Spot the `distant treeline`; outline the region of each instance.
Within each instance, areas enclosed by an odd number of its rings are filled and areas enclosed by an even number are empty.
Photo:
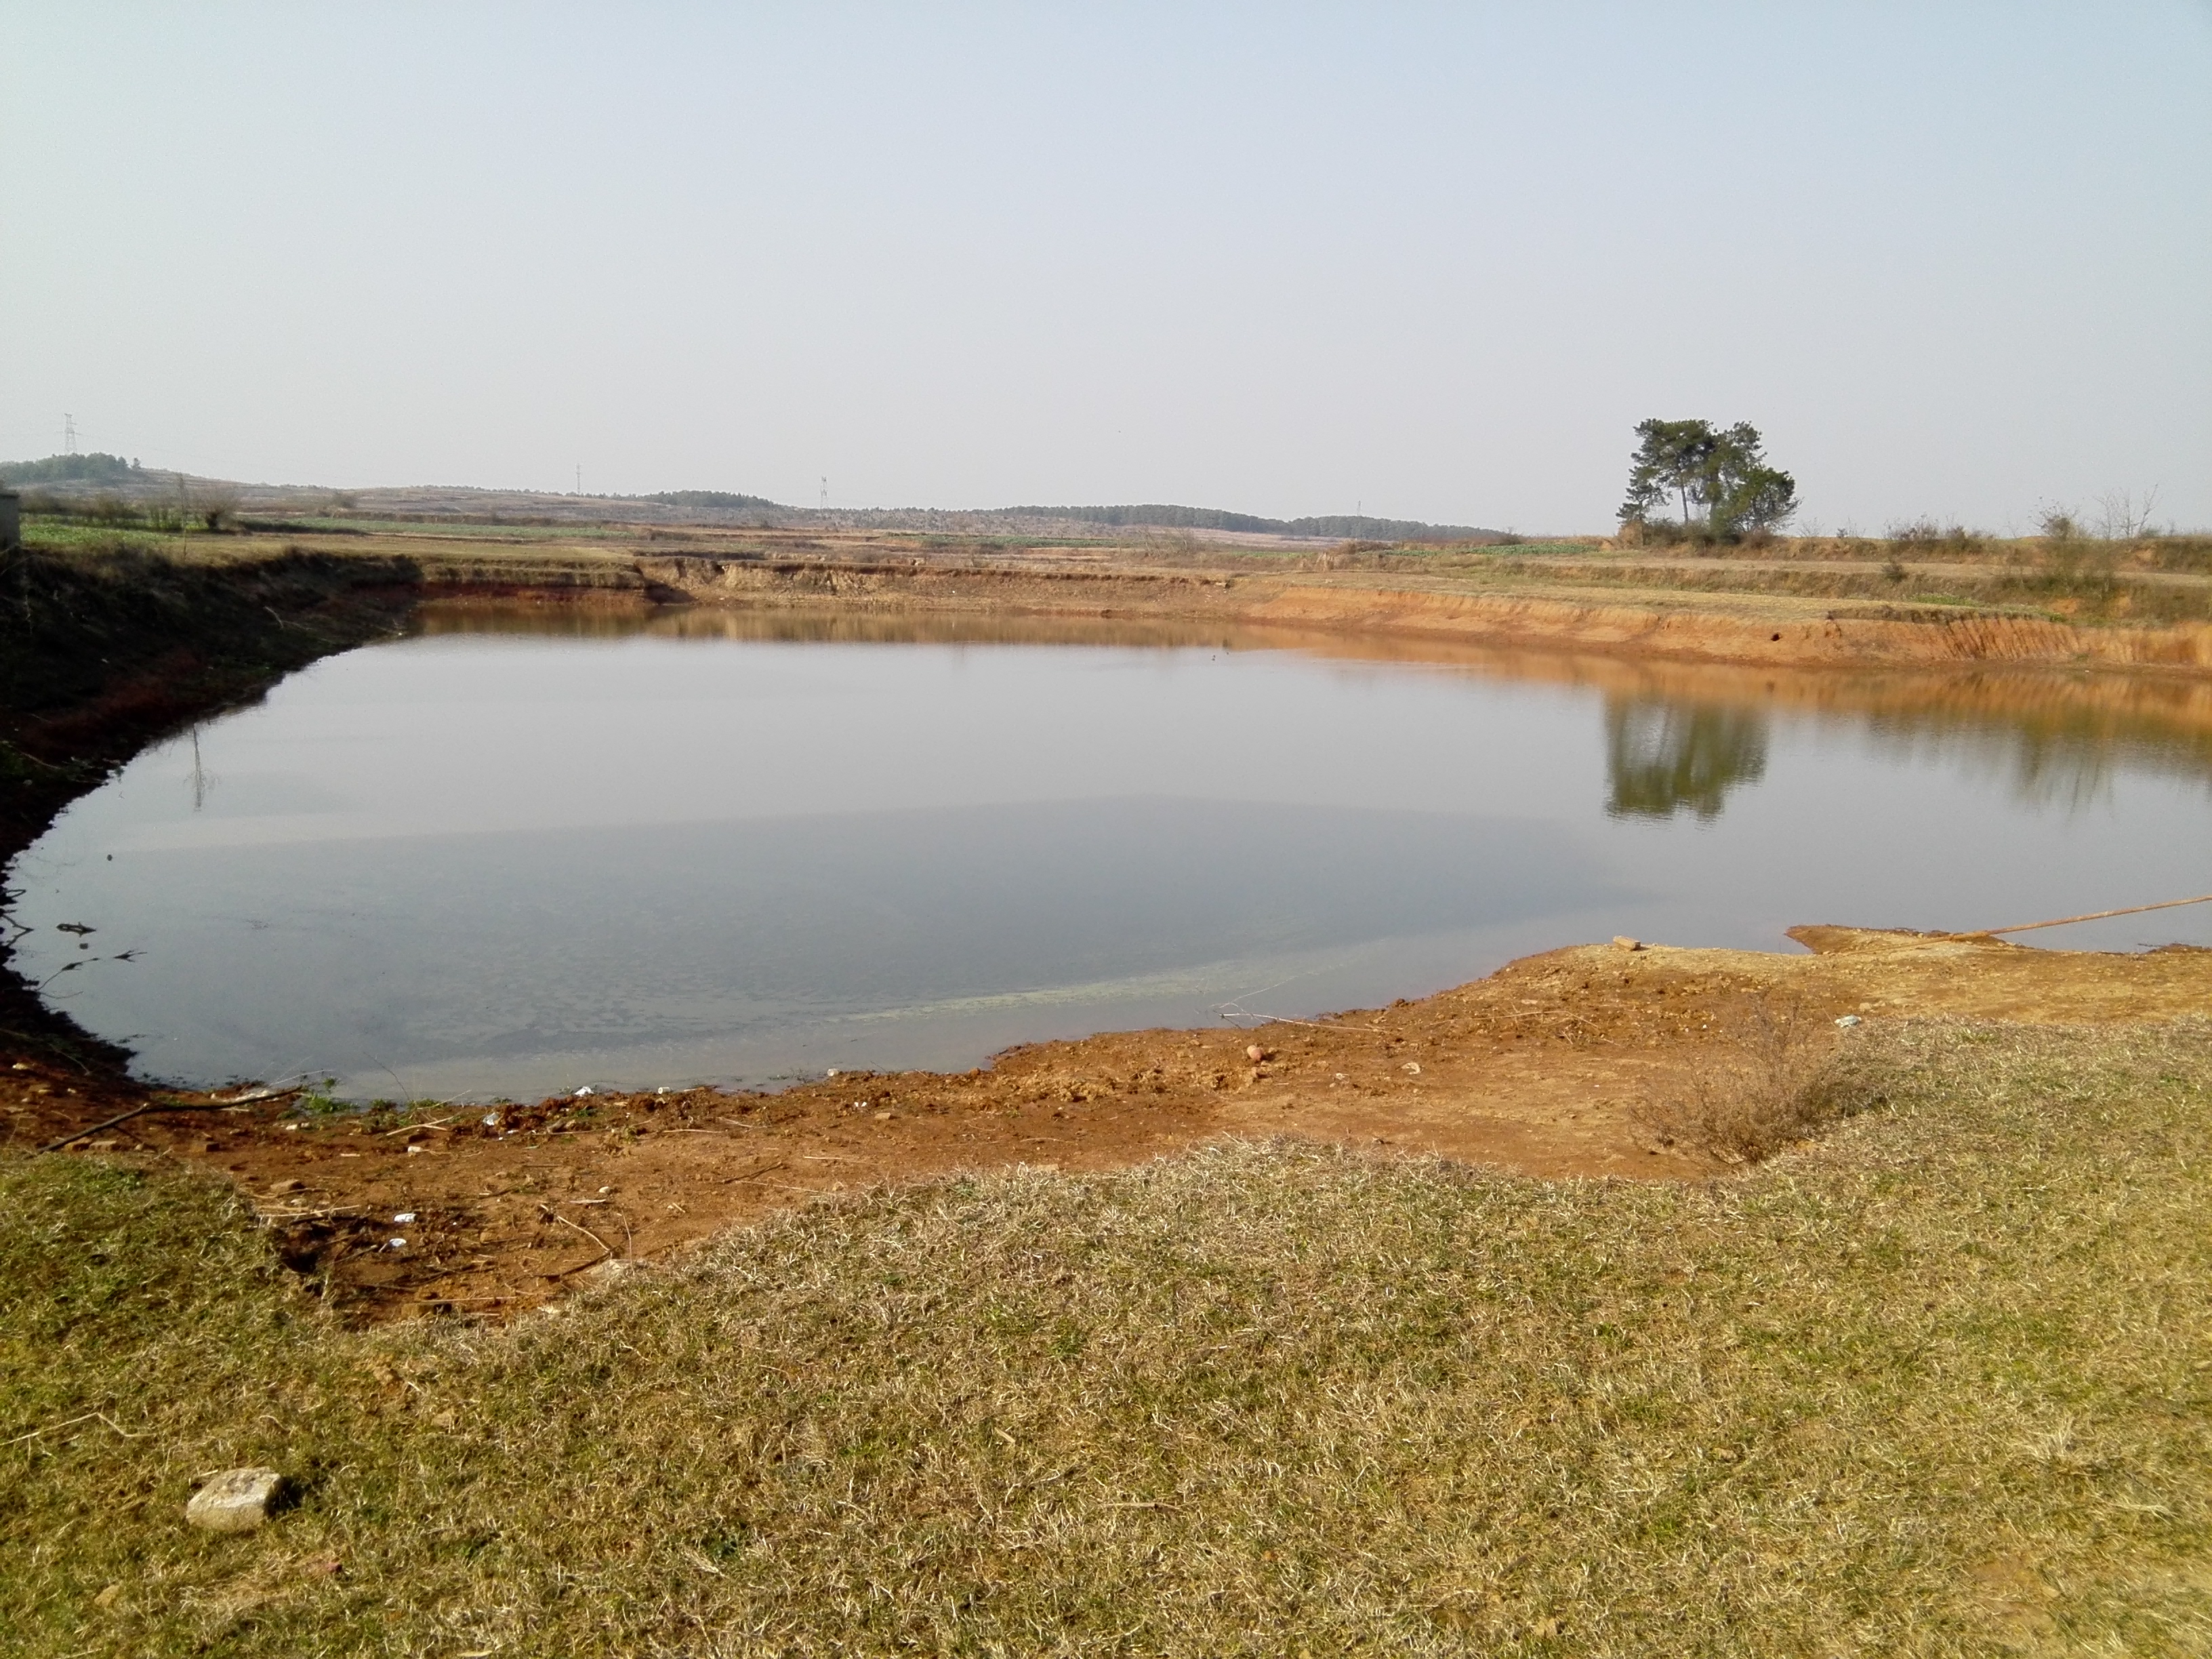
[[[781,505],[767,498],[723,491],[695,489],[662,492],[631,498],[682,507],[705,509],[775,508]]]
[[[1026,506],[1004,509],[1007,515],[1069,520],[1111,526],[1213,530],[1328,538],[1411,542],[1456,542],[1504,539],[1499,532],[1478,527],[1380,519],[1361,515],[1327,515],[1285,520],[1221,510],[1162,504],[1068,507]]]
[[[961,516],[987,519],[1046,519],[1114,527],[1206,530],[1330,539],[1403,543],[1498,542],[1509,539],[1499,532],[1478,527],[1384,519],[1359,515],[1331,515],[1282,520],[1216,509],[1157,503],[1079,507],[1030,506],[976,510]],[[147,477],[173,476],[143,472],[137,462],[100,452],[0,464],[0,483],[120,484]],[[792,512],[768,497],[723,490],[684,489],[601,499],[641,501],[702,512]]]
[[[137,461],[96,451],[88,453],[54,455],[38,460],[0,464],[0,481],[9,483],[75,482],[115,483],[129,482],[140,470]]]

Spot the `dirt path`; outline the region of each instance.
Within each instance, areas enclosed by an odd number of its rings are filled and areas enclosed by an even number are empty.
[[[1814,955],[1587,945],[1543,954],[1417,1003],[1255,1030],[1145,1030],[1019,1048],[974,1073],[847,1073],[774,1095],[708,1091],[550,1099],[528,1107],[448,1109],[410,1123],[388,1117],[305,1120],[289,1098],[222,1107],[210,1097],[182,1097],[204,1109],[149,1114],[76,1144],[79,1151],[182,1158],[225,1173],[283,1237],[288,1259],[354,1317],[381,1320],[424,1311],[503,1315],[820,1194],[1017,1163],[1078,1171],[1113,1168],[1215,1138],[1291,1135],[1564,1176],[1688,1178],[1705,1168],[1638,1126],[1638,1110],[1729,1050],[1749,993],[1781,990],[1822,1023],[1944,1014],[2032,1023],[2118,1023],[2212,1014],[2212,951],[2168,950],[2136,957],[2037,950],[1998,942],[1834,928],[1797,929]],[[48,1065],[27,1060],[0,1074],[6,1139],[19,1148],[129,1108],[143,1093],[78,1083]]]

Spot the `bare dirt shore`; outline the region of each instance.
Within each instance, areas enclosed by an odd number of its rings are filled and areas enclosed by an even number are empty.
[[[823,1194],[1015,1164],[1079,1171],[1123,1165],[1209,1140],[1287,1137],[1457,1160],[1550,1176],[1694,1179],[1712,1166],[1654,1133],[1647,1112],[1732,1051],[1748,997],[1781,994],[1845,1042],[1832,1021],[1952,1016],[2036,1024],[2105,1024],[2170,1019],[2212,1011],[2212,951],[2172,949],[2138,956],[2035,950],[1983,938],[1810,927],[1794,931],[1810,954],[1600,945],[1555,950],[1420,1001],[1253,1030],[1146,1030],[1017,1048],[975,1072],[835,1075],[776,1094],[692,1091],[552,1098],[528,1105],[315,1116],[293,1095],[242,1103],[90,1078],[33,1059],[0,1074],[0,1112],[18,1149],[154,1101],[172,1102],[71,1142],[70,1151],[185,1159],[230,1178],[283,1242],[286,1258],[353,1318],[378,1321],[425,1312],[500,1316],[678,1251],[724,1229]]]

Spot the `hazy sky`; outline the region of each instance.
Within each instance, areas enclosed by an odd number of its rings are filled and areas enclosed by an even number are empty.
[[[2212,525],[2212,3],[2032,3],[860,6],[120,5],[10,0],[0,29],[0,459],[52,453],[72,411],[84,447],[254,481],[568,487],[609,492],[708,486],[842,507],[1176,501],[1284,515],[1352,510],[1540,532],[1608,525],[1638,419],[1651,414],[1753,421],[1799,482],[1811,525],[1871,530],[1923,513],[2024,529],[2040,504],[2158,488],[2160,519]]]

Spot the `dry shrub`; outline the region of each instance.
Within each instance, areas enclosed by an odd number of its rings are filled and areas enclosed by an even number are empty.
[[[1199,558],[1205,550],[1198,537],[1188,528],[1169,526],[1149,526],[1141,528],[1136,542],[1145,556],[1166,562],[1188,562]]]
[[[202,523],[209,533],[219,533],[235,530],[244,500],[239,491],[219,486],[211,488],[204,486],[190,493],[190,514]]]
[[[1860,1029],[1844,1029],[1787,993],[1766,992],[1746,995],[1725,1020],[1732,1053],[1696,1073],[1681,1094],[1646,1103],[1637,1114],[1638,1122],[1663,1145],[1686,1146],[1718,1166],[1753,1164],[1844,1118],[1884,1103],[1888,1089],[1891,1068],[1868,1048]]]
[[[1985,552],[1989,534],[1957,522],[1947,526],[1934,518],[1925,517],[1890,526],[1887,538],[1897,550],[1922,551],[1957,558],[1971,557]]]

